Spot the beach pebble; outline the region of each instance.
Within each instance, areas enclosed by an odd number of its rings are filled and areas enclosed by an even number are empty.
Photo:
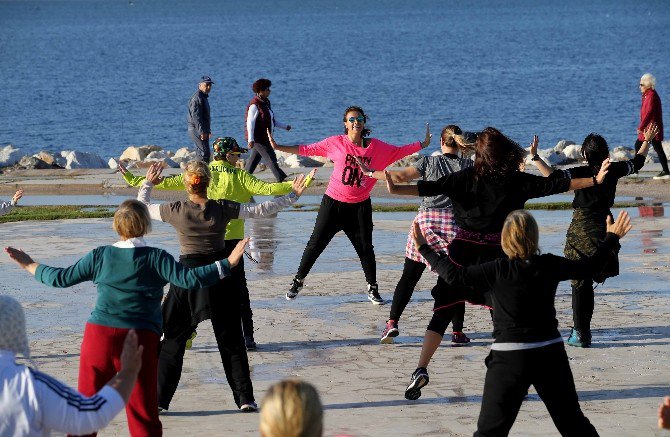
[[[131,146],[125,149],[121,155],[119,159],[124,160],[142,161],[151,153],[156,151],[160,151],[163,149],[161,147],[154,145],[144,145],[142,146]]]
[[[95,169],[108,168],[108,164],[99,156],[91,153],[78,151],[65,151],[60,153],[65,160],[65,164],[63,167],[67,169],[73,169],[82,168]]]
[[[20,149],[15,148],[11,145],[8,145],[1,149],[0,150],[0,167],[4,167],[11,166],[19,162],[22,157]]]

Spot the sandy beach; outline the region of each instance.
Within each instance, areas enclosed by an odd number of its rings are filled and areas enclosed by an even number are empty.
[[[474,340],[469,347],[453,348],[446,340],[429,367],[430,381],[419,401],[406,401],[402,395],[418,358],[422,338],[433,305],[429,291],[436,277],[426,272],[400,322],[401,335],[393,345],[379,345],[379,335],[388,316],[389,306],[371,306],[364,293],[365,282],[356,254],[347,239],[339,233],[315,265],[299,298],[289,303],[283,297],[314,224],[315,212],[281,212],[277,218],[249,222],[246,230],[256,242],[251,251],[261,264],[246,264],[259,349],[249,355],[256,396],[259,403],[269,385],[285,377],[300,377],[316,385],[325,407],[325,435],[380,436],[471,435],[476,428],[485,372],[484,361],[492,341],[489,312],[475,307],[466,308],[465,331]],[[623,242],[621,257],[622,274],[597,288],[593,325],[594,344],[591,349],[567,348],[583,411],[603,436],[665,435],[656,429],[656,410],[662,396],[670,393],[667,358],[670,351],[670,288],[670,244],[668,212],[659,217],[641,217],[638,208],[629,208],[635,228]],[[95,301],[95,288],[90,282],[62,290],[41,286],[4,256],[0,256],[0,292],[20,299],[26,311],[33,358],[39,368],[76,387],[80,343],[85,322]],[[181,383],[169,412],[161,417],[166,436],[177,436],[195,432],[201,435],[258,435],[258,415],[238,413],[226,382],[209,321],[201,324],[192,350],[187,351]],[[66,221],[6,223],[0,227],[2,244],[21,247],[41,262],[59,266],[68,265],[94,247],[116,241],[109,218]],[[123,188],[120,177],[111,171],[44,172],[0,175],[0,193],[5,197],[19,186],[26,189],[26,201],[31,194],[111,194],[133,197],[137,191]],[[381,295],[389,301],[401,272],[407,231],[414,213],[374,213],[375,228],[374,239]],[[512,435],[559,435],[541,401],[532,389],[512,429]],[[571,211],[536,211],[543,251],[561,254]],[[628,179],[619,184],[618,195],[658,202],[670,201],[668,182]],[[565,337],[571,322],[569,283],[561,283],[556,302],[560,330]],[[178,249],[171,226],[157,224],[147,241],[178,255]],[[128,435],[123,413],[99,435]],[[329,173],[325,168],[317,175],[321,181],[309,194],[320,194]],[[181,198],[182,193],[157,194],[156,198]],[[381,182],[373,193],[373,199],[386,191]]]

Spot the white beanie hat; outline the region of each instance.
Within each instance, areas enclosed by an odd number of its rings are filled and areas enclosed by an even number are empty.
[[[20,303],[12,297],[4,295],[0,295],[0,349],[10,351],[16,354],[21,354],[26,358],[30,358],[30,351],[26,331],[24,311]]]

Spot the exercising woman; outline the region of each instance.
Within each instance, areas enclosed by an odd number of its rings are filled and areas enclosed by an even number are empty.
[[[551,254],[539,254],[539,230],[535,220],[528,211],[518,210],[510,213],[503,224],[501,243],[506,257],[474,266],[461,267],[430,248],[419,226],[415,224],[415,239],[418,250],[446,282],[456,285],[475,287],[491,295],[494,306],[493,314],[494,340],[490,353],[485,361],[487,369],[476,436],[506,436],[511,428],[530,385],[534,386],[547,408],[559,432],[564,436],[598,436],[596,430],[581,411],[568,359],[558,327],[554,303],[558,282],[569,279],[588,278],[606,263],[612,251],[618,251],[618,242],[631,228],[629,215],[622,210],[614,224],[611,216],[607,216],[607,235],[592,255],[579,261],[574,261]]]
[[[356,160],[357,157],[371,169],[383,169],[392,163],[429,145],[431,137],[428,125],[426,127],[426,134],[423,142],[418,141],[401,147],[396,147],[374,138],[370,139],[366,138],[371,132],[365,125],[368,119],[361,107],[352,106],[343,111],[344,135],[336,135],[310,145],[290,146],[281,146],[276,143],[268,130],[268,137],[273,148],[284,152],[306,156],[325,156],[334,162],[334,168],[320,206],[313,232],[303,254],[298,270],[285,299],[291,300],[296,298],[303,287],[305,278],[320,255],[338,231],[344,231],[354,247],[360,259],[367,283],[368,299],[375,305],[385,304],[379,294],[376,275],[376,263],[372,240],[373,227],[370,194],[376,180],[363,174]]]

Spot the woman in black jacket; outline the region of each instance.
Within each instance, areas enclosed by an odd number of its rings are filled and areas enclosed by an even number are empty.
[[[580,261],[575,261],[551,254],[539,255],[539,233],[536,221],[528,211],[518,210],[510,213],[503,224],[501,246],[507,257],[474,266],[460,267],[454,264],[448,256],[442,256],[430,249],[419,227],[415,226],[414,237],[420,252],[438,274],[450,285],[477,287],[490,295],[493,308],[494,342],[486,362],[487,370],[476,436],[507,436],[531,383],[545,404],[559,432],[565,436],[587,436],[598,435],[595,429],[581,411],[563,340],[558,330],[554,302],[557,286],[561,280],[590,278],[619,247],[618,241],[632,228],[628,214],[622,210],[615,223],[609,215],[606,220],[607,235],[592,256]],[[467,291],[462,291],[463,295],[454,298],[467,299]]]

